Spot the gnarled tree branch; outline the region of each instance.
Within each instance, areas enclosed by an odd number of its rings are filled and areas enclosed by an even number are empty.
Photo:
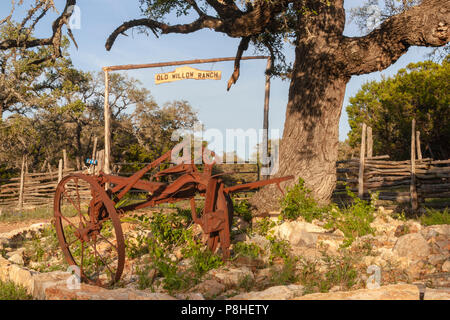
[[[26,31],[26,33],[20,32],[17,39],[6,39],[0,42],[0,50],[6,50],[14,48],[22,48],[26,49],[41,46],[53,46],[54,51],[51,58],[55,59],[61,56],[62,29],[64,25],[68,25],[70,17],[73,12],[69,9],[76,4],[76,0],[66,0],[66,4],[64,10],[52,24],[52,36],[48,38],[34,39],[29,39],[29,35],[34,28],[38,21],[40,21],[49,10],[50,2],[46,2],[38,3],[35,8],[30,9],[27,15],[20,25],[20,30],[24,29],[26,23],[34,14],[38,10],[45,4],[46,6],[41,14],[36,19],[30,27],[31,29]],[[46,58],[38,61],[39,62],[46,60]],[[74,40],[70,32],[69,36]]]
[[[335,62],[342,71],[348,75],[358,75],[383,70],[395,62],[412,46],[420,46],[435,47],[442,46],[450,41],[450,1],[434,0],[424,0],[421,4],[392,17],[386,20],[380,27],[364,37],[343,37],[338,50],[342,54],[337,54]]]
[[[243,38],[242,38],[237,51],[234,68],[234,71],[228,82],[227,87],[227,91],[229,91],[232,85],[236,83],[239,77],[240,73],[240,62],[243,54],[248,48],[250,37],[245,37]]]

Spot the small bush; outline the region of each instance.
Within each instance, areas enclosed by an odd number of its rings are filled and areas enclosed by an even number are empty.
[[[292,257],[287,257],[284,261],[284,263],[281,269],[275,269],[272,274],[270,278],[270,286],[283,285],[288,285],[296,282],[300,279],[296,271],[296,267],[297,259]]]
[[[246,222],[250,223],[252,220],[251,206],[247,200],[242,200],[244,201],[233,201],[234,211],[235,215],[242,217]]]
[[[450,212],[449,208],[445,208],[445,210],[441,211],[433,209],[428,209],[427,207],[426,213],[420,217],[420,220],[423,225],[427,226],[431,225],[450,224]]]
[[[301,266],[299,277],[299,282],[305,286],[305,294],[316,292],[320,292],[324,293],[329,291],[333,286],[339,286],[344,290],[348,290],[356,284],[358,273],[353,264],[353,260],[348,256],[340,257],[331,257],[324,254],[323,255],[322,259],[326,266],[326,272],[319,272],[318,266],[318,262],[309,262],[305,260],[301,261],[302,268]]]
[[[329,211],[325,228],[331,229],[334,228],[341,230],[344,234],[346,238],[344,242],[344,246],[348,246],[353,242],[355,238],[369,234],[373,234],[374,230],[370,227],[370,223],[375,219],[374,213],[375,209],[374,203],[377,197],[373,197],[373,202],[369,203],[366,201],[360,199],[347,188],[347,193],[353,198],[353,203],[348,207],[341,209],[335,207]]]
[[[290,247],[289,243],[285,240],[279,240],[272,236],[268,236],[267,238],[270,242],[270,251],[269,262],[272,263],[275,258],[281,258],[286,261],[290,258],[290,251],[289,253]]]
[[[276,222],[273,221],[267,217],[266,217],[255,223],[252,229],[252,231],[263,236],[267,236],[269,230],[274,227],[276,226]]]
[[[245,256],[253,258],[258,258],[263,250],[260,247],[253,243],[248,244],[243,242],[239,242],[234,245],[234,249],[233,249],[236,256],[239,255]]]
[[[204,248],[204,246],[191,238],[188,245],[187,249],[185,249],[185,256],[192,258],[191,270],[194,272],[197,277],[201,277],[210,270],[215,269],[223,265],[223,260],[217,255],[213,254],[209,248]]]
[[[0,280],[0,300],[32,300],[32,296],[28,294],[25,288],[21,286],[16,285],[12,282],[8,281],[9,282],[4,282]]]
[[[174,245],[181,242],[185,234],[185,226],[183,222],[183,218],[175,213],[165,214],[161,213],[155,213],[153,217],[150,225],[150,229],[155,238],[161,243],[165,243],[168,245]]]
[[[305,187],[304,180],[301,178],[299,178],[299,182],[291,188],[289,189],[286,195],[281,202],[281,217],[286,220],[294,220],[301,216],[307,221],[310,222],[315,219],[321,219],[324,208],[318,205],[317,203],[311,195],[311,191]]]

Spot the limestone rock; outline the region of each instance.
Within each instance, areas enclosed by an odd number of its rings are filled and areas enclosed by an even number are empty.
[[[274,235],[280,239],[288,241],[291,245],[296,246],[304,246],[315,247],[318,239],[318,233],[325,233],[326,230],[318,226],[306,222],[298,221],[288,221],[274,228],[273,227]]]
[[[217,296],[223,292],[225,291],[225,285],[215,280],[205,280],[190,290],[193,293],[200,293],[207,298],[209,298]]]
[[[440,254],[433,254],[428,257],[428,262],[433,265],[437,265],[441,263],[445,262],[446,258],[444,255]]]
[[[17,253],[14,253],[14,254],[10,256],[8,260],[14,263],[19,265],[23,265],[24,263],[24,261],[22,255]]]
[[[450,288],[442,288],[438,289],[426,288],[424,295],[424,300],[450,300]]]
[[[447,260],[442,266],[442,271],[445,272],[450,272],[450,260]]]
[[[201,300],[205,300],[204,296],[200,293],[181,293],[176,295],[176,298],[180,300],[194,300],[198,301]]]
[[[256,235],[251,237],[244,242],[248,243],[252,243],[260,247],[260,248],[265,249],[269,247],[270,243],[270,241],[266,238],[260,235]]]
[[[393,252],[399,256],[403,257],[407,257],[412,260],[419,260],[426,257],[430,254],[430,248],[427,242],[420,233],[412,233],[400,237],[394,245]]]
[[[163,293],[150,293],[148,292],[125,288],[113,290],[108,290],[100,287],[88,285],[83,283],[80,285],[80,289],[69,289],[65,283],[49,287],[45,289],[45,295],[47,300],[177,300],[173,297]]]
[[[250,269],[246,267],[240,267],[242,268],[237,268],[221,269],[211,270],[208,274],[216,278],[223,284],[228,287],[238,286],[242,280],[243,281],[246,278],[254,279],[254,276]]]
[[[423,236],[428,240],[430,238],[434,236],[442,235],[448,238],[450,237],[450,225],[446,224],[447,225],[443,224],[444,225],[434,225],[426,227],[425,227],[420,231]]]
[[[300,285],[289,285],[285,286],[279,286],[271,287],[263,291],[254,291],[237,295],[228,300],[285,300],[294,298],[302,295],[304,291],[304,287]]]
[[[389,285],[374,289],[361,289],[353,291],[343,292],[321,293],[310,294],[294,299],[295,300],[419,300],[420,294],[418,287],[414,285],[402,284],[397,284],[395,285]]]

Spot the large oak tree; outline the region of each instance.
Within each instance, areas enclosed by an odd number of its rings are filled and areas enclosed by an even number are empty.
[[[346,19],[344,0],[300,0],[296,1],[280,0],[250,0],[244,1],[222,0],[140,0],[145,17],[125,22],[114,31],[107,40],[106,49],[110,50],[119,35],[134,27],[149,28],[155,35],[172,33],[187,34],[203,29],[210,29],[241,40],[237,53],[236,68],[229,85],[235,82],[239,75],[239,58],[251,42],[259,47],[266,47],[273,56],[280,57],[280,43],[283,38],[290,37],[295,48],[295,60],[290,75],[291,79],[284,131],[280,148],[280,169],[276,175],[293,174],[304,179],[318,200],[327,202],[335,185],[335,163],[338,153],[338,127],[346,86],[351,76],[365,74],[385,69],[395,62],[412,46],[440,47],[450,41],[450,0],[425,0],[421,1],[403,0],[385,0],[388,16],[381,14],[382,23],[366,35],[358,37],[351,37],[343,35]],[[267,209],[276,203],[269,188],[257,196],[258,207]],[[194,17],[192,22],[183,24],[167,24],[163,18],[175,12],[177,16],[186,15]]]

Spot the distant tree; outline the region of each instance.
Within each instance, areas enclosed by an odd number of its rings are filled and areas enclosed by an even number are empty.
[[[26,49],[47,47],[52,49],[49,54],[38,57],[32,63],[38,64],[49,59],[55,60],[63,55],[61,48],[63,44],[63,27],[66,26],[68,35],[76,45],[70,26],[70,19],[74,11],[74,7],[76,4],[76,0],[66,0],[63,10],[59,13],[55,5],[54,0],[11,0],[11,9],[7,16],[0,17],[0,26],[7,28],[9,31],[7,35],[3,34],[0,40],[0,51],[16,48]],[[51,10],[59,14],[54,20],[51,27],[51,35],[46,38],[34,38],[33,34],[37,25],[46,17],[48,17]],[[14,16],[18,7],[28,4],[29,9],[19,18]]]
[[[364,84],[361,89],[354,97],[350,98],[350,104],[347,108],[351,130],[349,134],[349,142],[352,147],[359,145],[361,138],[361,125],[363,121],[373,128],[374,150],[375,154],[388,154],[393,159],[402,160],[409,159],[410,155],[411,131],[411,119],[416,118],[416,127],[421,133],[421,139],[422,149],[425,154],[436,159],[450,159],[450,55],[440,64],[429,61],[409,64],[406,69],[402,69],[393,77],[384,79],[378,82],[374,81]]]
[[[68,45],[68,39],[63,39],[61,46],[62,56],[55,60],[45,60],[38,64],[33,63],[38,59],[49,54],[49,49],[45,47],[41,47],[29,49],[17,48],[12,48],[8,50],[0,50],[0,120],[5,112],[25,114],[34,110],[41,105],[40,101],[45,92],[53,88],[53,80],[63,69],[72,65],[67,53]],[[0,26],[0,38],[3,38],[8,31],[3,27]]]

